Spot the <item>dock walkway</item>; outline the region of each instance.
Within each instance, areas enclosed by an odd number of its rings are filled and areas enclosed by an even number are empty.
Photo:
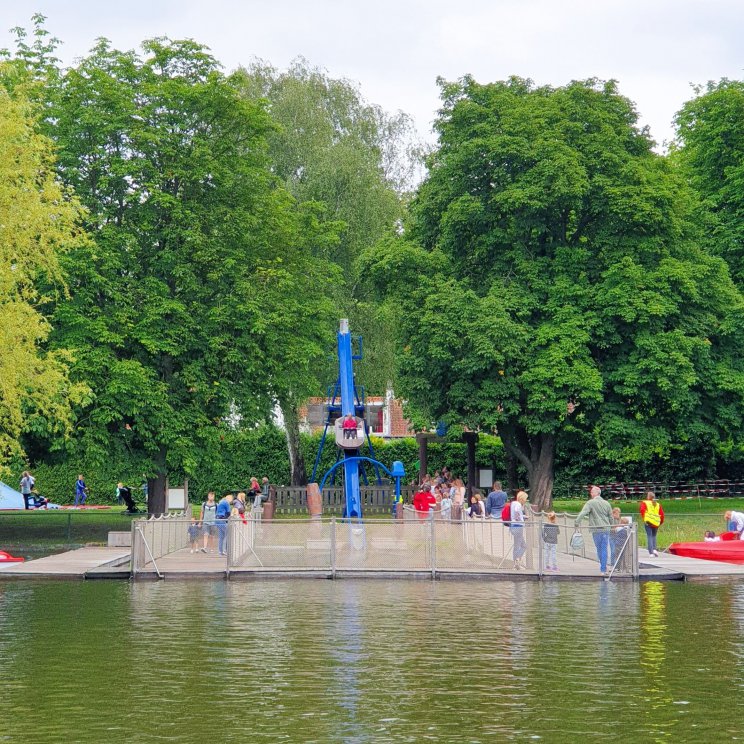
[[[226,558],[216,553],[191,553],[187,548],[173,552],[157,560],[157,568],[149,561],[137,575],[137,579],[211,579],[215,580],[266,579],[286,577],[331,578],[361,577],[378,578],[411,578],[432,579],[432,572],[418,569],[405,570],[339,569],[331,572],[326,568],[291,569],[246,567],[228,569]],[[86,547],[22,563],[0,564],[0,579],[69,579],[130,578],[130,554],[128,548]],[[691,580],[721,579],[744,580],[744,566],[677,556],[664,552],[657,557],[650,557],[641,552],[639,580]],[[540,574],[535,565],[521,571],[514,571],[509,564],[498,570],[456,570],[436,569],[434,577],[441,580],[464,579],[497,580],[523,579],[556,581],[567,580],[602,580],[596,561],[559,554],[559,572]],[[632,580],[627,576],[615,576],[612,580]]]
[[[103,577],[115,570],[119,575],[124,571],[125,578],[129,577],[130,548],[114,548],[94,546],[81,548],[21,563],[0,563],[0,578],[25,578],[78,579]]]
[[[665,552],[660,553],[658,557],[652,557],[647,555],[644,550],[639,549],[639,562],[642,578],[644,572],[655,570],[667,571],[671,573],[681,574],[685,580],[727,578],[744,579],[744,565],[735,564],[684,557]]]

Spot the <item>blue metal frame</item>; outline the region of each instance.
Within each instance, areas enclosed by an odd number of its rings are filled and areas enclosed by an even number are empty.
[[[329,476],[334,475],[337,468],[343,465],[345,473],[351,470],[358,474],[358,466],[360,462],[369,462],[381,469],[391,477],[395,482],[395,498],[393,506],[402,501],[401,492],[401,480],[405,475],[402,464],[398,462],[394,463],[392,472],[386,466],[373,458],[357,455],[353,456],[349,456],[335,463],[324,475],[319,487],[321,493]],[[348,509],[348,496],[347,499],[347,511],[343,512],[345,518],[357,516],[361,519],[361,503],[359,506],[359,511],[358,515],[349,514]],[[357,468],[350,468],[347,466],[353,463],[357,464]],[[357,492],[357,498],[360,502],[360,496]]]

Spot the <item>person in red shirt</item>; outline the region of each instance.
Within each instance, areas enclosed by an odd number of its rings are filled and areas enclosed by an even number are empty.
[[[342,426],[343,433],[345,439],[355,439],[357,432],[357,423],[355,418],[352,414],[348,414],[343,421]]]
[[[424,519],[428,518],[430,510],[434,508],[436,504],[436,499],[431,490],[431,486],[428,484],[424,484],[421,488],[414,496],[413,501],[413,507],[418,513],[419,519]]]

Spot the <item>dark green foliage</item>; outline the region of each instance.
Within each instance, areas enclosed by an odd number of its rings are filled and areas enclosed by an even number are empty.
[[[669,162],[651,150],[652,141],[637,125],[633,104],[618,94],[614,83],[574,82],[562,88],[536,87],[520,78],[482,86],[467,78],[442,86],[443,108],[438,124],[441,145],[429,160],[430,172],[414,200],[409,230],[402,239],[385,242],[367,255],[369,269],[400,308],[402,393],[431,421],[443,417],[489,430],[497,426],[506,446],[527,470],[534,498],[542,505],[549,503],[556,444],[578,430],[591,438],[599,458],[621,464],[666,457],[692,438],[714,442],[741,428],[744,396],[744,369],[740,352],[744,339],[744,304],[722,261],[704,252],[694,220],[694,198]]]

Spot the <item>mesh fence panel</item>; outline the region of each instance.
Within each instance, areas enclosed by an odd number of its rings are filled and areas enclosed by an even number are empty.
[[[335,567],[339,570],[429,571],[432,567],[432,532],[430,520],[414,521],[403,520],[395,521],[371,521],[367,520],[363,523],[336,522],[336,542]]]
[[[497,519],[466,519],[458,521],[435,519],[429,514],[420,519],[415,513],[411,519],[355,522],[343,520],[281,520],[269,521],[232,519],[227,525],[227,564],[209,563],[208,570],[278,570],[426,572],[520,572],[543,574],[557,568],[565,574],[589,575],[597,573],[599,549],[606,550],[608,566],[617,576],[638,574],[636,524],[629,529],[574,527],[575,515],[557,515],[553,532],[545,531],[546,522],[541,515],[534,515],[520,526],[507,526]],[[170,555],[178,561],[180,571],[205,565],[197,562],[207,559],[197,555],[189,557],[189,528],[195,524],[189,519],[136,520],[133,537],[133,564],[135,571],[153,571],[153,562]],[[555,553],[549,546],[557,536]]]
[[[331,568],[332,542],[332,523],[319,521],[296,521],[282,520],[273,522],[248,520],[246,525],[240,520],[232,520],[229,526],[228,565],[231,570],[243,568],[270,569],[327,570]]]
[[[190,542],[188,530],[192,523],[191,519],[168,517],[143,520],[135,520],[132,524],[133,533],[132,548],[132,559],[133,571],[146,570],[152,567],[152,562],[183,549],[187,548]]]

